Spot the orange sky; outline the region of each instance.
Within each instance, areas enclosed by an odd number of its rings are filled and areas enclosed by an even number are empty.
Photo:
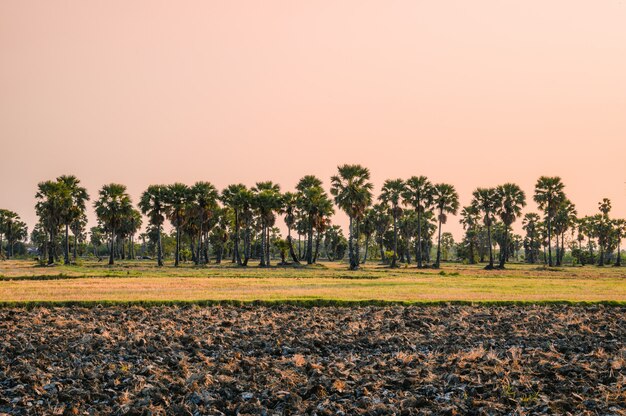
[[[355,162],[370,167],[377,190],[384,179],[421,174],[454,184],[466,205],[475,186],[491,186],[511,180],[520,184],[530,197],[538,175],[561,175],[580,214],[593,213],[602,197],[613,199],[614,215],[626,217],[626,177],[623,160],[626,147],[626,4],[624,0],[476,1],[292,1],[43,1],[7,0],[0,3],[0,207],[17,211],[32,227],[36,220],[33,205],[37,182],[66,173],[79,175],[93,197],[104,182],[126,183],[135,201],[148,184],[210,180],[220,189],[229,183],[273,179],[290,190],[301,176],[313,173],[327,181],[338,164]],[[461,228],[454,217],[447,228],[459,236]],[[345,225],[343,213],[336,220]]]

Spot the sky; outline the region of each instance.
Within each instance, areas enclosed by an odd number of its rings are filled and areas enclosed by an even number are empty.
[[[426,175],[434,182],[447,182],[457,187],[462,205],[469,204],[474,188],[516,182],[526,191],[531,212],[533,187],[539,175],[561,175],[568,195],[582,215],[596,213],[598,203],[604,196],[613,200],[613,216],[626,218],[626,2],[577,0],[377,1],[361,0],[265,1],[61,1],[1,0],[0,5],[0,207],[18,212],[32,230],[36,220],[34,208],[37,183],[64,174],[76,174],[94,199],[103,183],[125,183],[135,202],[150,183],[210,181],[220,189],[231,183],[273,180],[289,191],[304,174],[317,174],[329,187],[329,178],[343,163],[359,163],[370,168],[377,194],[384,179]],[[458,217],[451,217],[444,229],[462,237]],[[338,212],[335,221],[345,226],[348,217]],[[96,219],[90,209],[91,226]]]

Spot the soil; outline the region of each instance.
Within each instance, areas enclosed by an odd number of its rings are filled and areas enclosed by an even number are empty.
[[[338,307],[302,308],[290,306],[202,307],[180,307],[10,308],[0,309],[0,414],[81,414],[277,415],[290,414],[349,415],[442,415],[551,414],[626,415],[626,308],[603,306],[518,306]]]

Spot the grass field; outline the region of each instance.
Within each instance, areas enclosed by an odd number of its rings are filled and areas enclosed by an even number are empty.
[[[373,263],[356,272],[349,272],[343,263],[328,263],[307,267],[237,268],[229,264],[195,267],[187,265],[176,269],[170,265],[159,269],[151,261],[136,261],[120,262],[113,267],[97,262],[86,262],[76,266],[41,267],[30,261],[0,261],[0,301],[5,304],[35,302],[99,302],[252,301],[298,301],[302,302],[337,301],[441,302],[450,301],[483,302],[541,302],[556,301],[579,302],[611,302],[626,303],[626,268],[585,266],[547,269],[540,266],[515,264],[508,266],[506,270],[486,271],[480,266],[445,264],[441,270],[426,269],[418,270],[414,267],[392,269]]]

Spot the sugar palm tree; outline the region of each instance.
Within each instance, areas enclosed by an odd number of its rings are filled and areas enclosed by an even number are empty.
[[[126,191],[126,186],[119,184],[111,183],[113,184],[104,185],[99,192],[99,198],[95,201],[94,206],[98,220],[105,231],[109,233],[110,238],[109,265],[114,265],[114,248],[115,238],[124,218],[129,215],[132,209],[132,203],[130,197]]]
[[[332,205],[326,193],[322,187],[322,183],[320,179],[312,175],[305,175],[298,183],[296,187],[297,193],[297,206],[300,212],[303,214],[307,229],[307,243],[306,256],[307,264],[313,264],[314,259],[313,246],[313,232],[320,220],[328,211],[329,207],[332,209]]]
[[[77,258],[77,247],[79,241],[84,241],[86,228],[87,224],[87,217],[83,212],[79,217],[75,218],[70,225],[70,229],[74,236],[73,255],[73,259],[76,260]]]
[[[384,248],[384,236],[388,229],[391,221],[391,218],[386,207],[382,204],[378,203],[380,204],[375,204],[367,211],[372,218],[374,225],[376,236],[376,240],[378,244],[382,263],[386,263],[385,253]]]
[[[463,208],[460,213],[461,218],[460,222],[466,232],[466,236],[469,247],[469,260],[470,264],[476,264],[476,249],[480,216],[480,212],[478,208],[472,205],[470,205]]]
[[[527,262],[534,264],[538,259],[537,247],[540,246],[538,239],[540,235],[540,216],[536,213],[528,213],[524,215],[523,224],[523,228],[526,232],[527,245],[529,248],[529,255],[526,259]]]
[[[56,238],[63,222],[63,213],[67,206],[71,206],[71,193],[67,186],[62,182],[49,180],[38,184],[38,189],[36,195],[36,212],[40,219],[40,223],[45,227],[49,235],[48,250],[48,265],[54,264]]]
[[[218,206],[217,201],[219,195],[217,189],[211,183],[201,181],[195,183],[190,189],[190,194],[189,221],[195,222],[196,228],[196,233],[195,262],[197,266],[201,261],[201,255],[203,246],[208,243],[208,234],[212,225],[216,222],[210,220],[216,215]]]
[[[489,252],[489,263],[486,269],[493,269],[494,267],[493,247],[492,240],[492,226],[494,218],[494,213],[496,206],[496,192],[495,188],[477,188],[473,193],[472,205],[483,214],[483,221],[487,229]]]
[[[552,229],[552,222],[559,206],[565,198],[564,187],[560,177],[551,177],[541,176],[536,183],[535,188],[534,200],[542,211],[544,211],[546,219],[546,227],[548,242],[548,252],[549,266],[553,266],[551,245]]]
[[[338,174],[331,177],[331,193],[334,197],[335,204],[349,216],[349,237],[348,241],[350,269],[356,271],[359,267],[359,261],[360,257],[358,239],[358,224],[365,214],[366,208],[371,205],[373,185],[369,182],[370,178],[370,173],[368,169],[360,165],[346,165],[338,166]],[[356,244],[353,243],[356,233]]]
[[[565,251],[564,241],[566,232],[576,223],[577,217],[577,212],[574,204],[569,199],[565,198],[559,205],[553,220],[553,230],[556,236],[556,265],[561,266]],[[559,244],[559,238],[560,240],[560,247]]]
[[[397,267],[398,235],[398,219],[402,213],[402,209],[400,206],[402,196],[405,191],[405,185],[403,179],[395,179],[393,180],[386,180],[383,185],[379,199],[384,204],[388,206],[392,214],[393,222],[393,231],[394,237],[393,256],[391,266],[393,268]]]
[[[282,196],[280,192],[280,186],[270,181],[256,183],[256,186],[251,189],[254,194],[254,206],[258,213],[261,223],[261,256],[260,267],[270,267],[270,241],[269,234],[270,228],[274,225],[277,212],[282,208]]]
[[[142,213],[148,217],[149,225],[155,229],[157,234],[156,248],[157,254],[157,264],[159,267],[163,266],[163,252],[161,236],[162,232],[162,227],[165,220],[166,204],[166,186],[162,185],[150,185],[142,195],[139,203],[139,207]]]
[[[423,268],[422,240],[422,217],[425,211],[430,210],[433,200],[433,186],[426,176],[413,176],[406,181],[405,190],[403,194],[404,203],[412,207],[418,213],[417,236],[417,268]]]
[[[618,219],[613,221],[616,235],[617,243],[617,256],[615,264],[616,267],[621,267],[622,263],[621,262],[621,243],[622,239],[626,236],[626,220],[622,219]]]
[[[251,197],[251,193],[244,184],[231,184],[222,191],[221,199],[225,206],[230,208],[232,210],[234,218],[233,224],[234,228],[233,238],[234,242],[233,252],[234,258],[238,265],[243,265],[239,248],[240,240],[240,228],[242,220],[242,216],[249,208]]]
[[[181,183],[175,183],[167,186],[165,196],[166,208],[165,212],[167,217],[175,228],[176,232],[175,265],[175,267],[179,267],[180,257],[181,233],[181,228],[185,219],[186,211],[190,208],[189,204],[189,200],[191,196],[190,188],[186,185]]]
[[[449,184],[442,183],[434,185],[433,190],[433,202],[434,206],[438,212],[438,234],[437,255],[434,267],[436,268],[440,268],[441,252],[441,232],[442,224],[446,223],[448,214],[456,215],[459,205],[459,198],[454,186]]]
[[[497,187],[495,193],[495,201],[496,199],[495,211],[504,225],[504,237],[503,252],[500,256],[499,268],[504,268],[508,253],[509,237],[509,229],[512,224],[521,214],[521,210],[526,204],[526,199],[525,194],[517,184],[510,183],[506,183]]]
[[[300,263],[293,246],[293,240],[291,234],[292,229],[296,222],[297,198],[296,194],[291,192],[286,192],[283,196],[283,205],[281,211],[284,215],[284,220],[287,227],[288,233],[286,241],[288,246],[289,253],[294,263],[298,264]]]
[[[80,186],[80,181],[75,175],[63,175],[57,178],[57,182],[62,183],[69,190],[70,198],[66,199],[62,211],[61,218],[61,222],[65,227],[64,261],[65,265],[70,264],[69,251],[69,229],[73,222],[85,215],[86,203],[89,199],[88,193],[85,188]]]
[[[13,257],[14,253],[14,247],[16,242],[23,240],[27,237],[28,233],[26,223],[22,221],[18,214],[9,210],[0,210],[0,234],[3,234],[6,238],[7,242],[6,253],[6,257],[9,258]],[[0,237],[0,258],[2,258],[4,254],[2,252],[2,241]]]

